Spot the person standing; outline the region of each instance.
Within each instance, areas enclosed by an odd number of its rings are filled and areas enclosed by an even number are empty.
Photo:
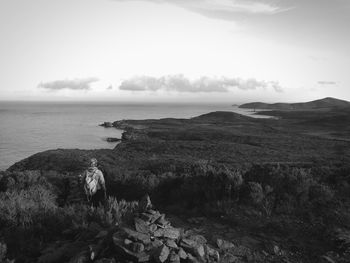
[[[103,174],[97,167],[97,159],[93,157],[90,161],[90,163],[89,167],[85,170],[83,175],[84,181],[84,187],[85,193],[87,197],[88,202],[93,206],[96,207],[100,205],[104,205],[104,203],[107,197],[105,182],[105,180]]]

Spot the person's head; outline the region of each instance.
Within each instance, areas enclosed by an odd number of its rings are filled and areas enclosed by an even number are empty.
[[[91,158],[90,161],[90,167],[97,167],[97,159],[95,158]]]

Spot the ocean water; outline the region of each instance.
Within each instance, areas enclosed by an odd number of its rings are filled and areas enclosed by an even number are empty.
[[[5,170],[11,165],[31,155],[45,150],[61,148],[80,149],[89,149],[114,148],[117,143],[110,143],[103,140],[107,137],[116,137],[120,138],[122,131],[112,128],[105,128],[98,126],[105,121],[114,121],[124,119],[143,119],[172,117],[183,118],[188,118],[214,111],[232,111],[247,115],[253,114],[250,110],[239,109],[238,107],[225,104],[206,105],[202,104],[134,104],[92,102],[88,103],[73,102],[0,102],[0,170]]]

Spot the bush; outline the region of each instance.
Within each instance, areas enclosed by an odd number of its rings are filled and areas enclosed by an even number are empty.
[[[34,185],[24,190],[17,190],[17,189],[5,192],[6,193],[0,193],[0,220],[6,225],[11,226],[15,226],[28,227],[32,226],[35,221],[40,219],[45,214],[53,212],[57,207],[55,200],[56,196],[50,191],[46,188],[42,186],[38,185]]]

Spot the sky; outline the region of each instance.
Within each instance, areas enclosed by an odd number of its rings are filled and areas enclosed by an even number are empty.
[[[0,100],[86,101],[167,102],[241,103],[255,101],[275,102],[280,101],[288,102],[305,101],[327,97],[350,100],[350,28],[350,0],[0,0]]]

